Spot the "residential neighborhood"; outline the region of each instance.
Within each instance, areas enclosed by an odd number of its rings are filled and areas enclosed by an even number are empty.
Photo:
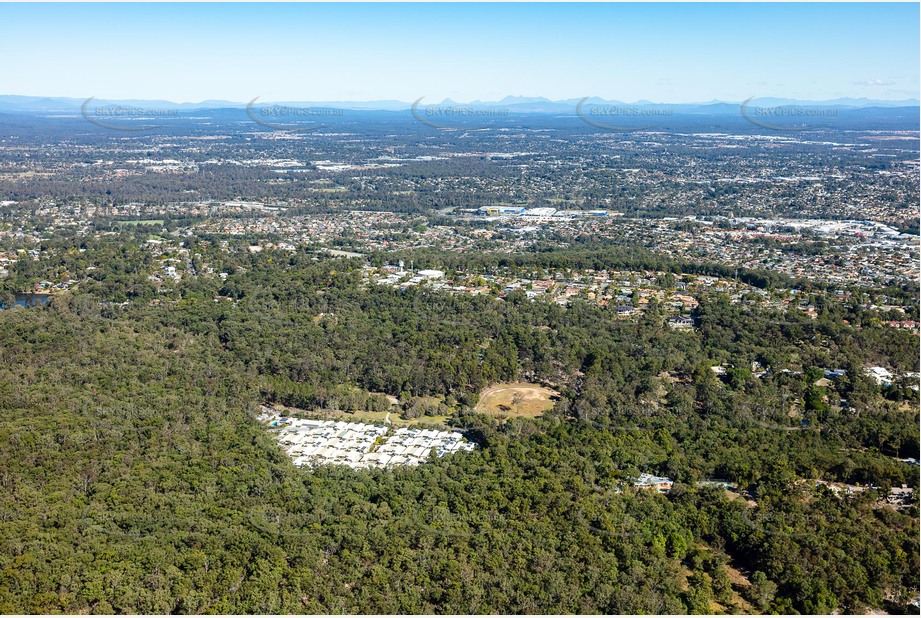
[[[355,469],[403,466],[414,466],[424,463],[433,453],[437,456],[475,450],[475,444],[468,441],[461,432],[386,426],[364,423],[285,417],[264,408],[258,419],[267,425],[275,434],[280,444],[296,466],[345,465]]]

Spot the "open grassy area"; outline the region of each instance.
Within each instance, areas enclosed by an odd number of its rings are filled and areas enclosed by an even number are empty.
[[[163,225],[166,221],[162,219],[147,219],[145,220],[118,220],[117,223],[125,225]]]
[[[480,394],[480,399],[476,407],[477,412],[489,414],[498,418],[521,417],[536,417],[551,409],[559,393],[538,384],[526,383],[500,383],[484,389]]]
[[[382,425],[386,424],[388,412],[384,411],[362,411],[348,412],[337,410],[303,410],[275,404],[269,406],[281,412],[296,416],[300,416],[312,418],[320,418],[328,420],[359,421],[371,422]],[[389,412],[389,423],[396,427],[405,427],[422,426],[447,428],[448,416],[424,416],[409,420],[402,419],[396,412]]]

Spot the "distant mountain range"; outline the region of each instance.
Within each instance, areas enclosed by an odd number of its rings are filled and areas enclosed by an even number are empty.
[[[270,101],[257,100],[251,104],[258,108],[266,106],[319,107],[369,111],[407,111],[413,108],[424,109],[432,106],[487,110],[503,110],[509,113],[573,113],[580,102],[583,107],[600,106],[619,106],[644,109],[670,110],[677,114],[737,114],[742,102],[713,101],[698,103],[669,104],[646,101],[627,102],[591,97],[554,101],[541,97],[508,96],[499,101],[489,102],[476,101],[463,103],[447,99],[440,101],[423,98],[413,102],[392,100],[358,101]],[[892,100],[876,100],[864,98],[842,98],[824,101],[807,101],[790,99],[759,97],[747,102],[748,107],[774,107],[797,106],[847,110],[874,108],[918,107],[921,103],[916,99]],[[89,99],[0,95],[0,112],[13,113],[79,113]],[[107,106],[131,107],[146,110],[174,110],[187,112],[212,109],[245,109],[250,103],[219,100],[208,100],[196,103],[177,103],[161,100],[115,100],[94,98],[87,103],[90,109]]]

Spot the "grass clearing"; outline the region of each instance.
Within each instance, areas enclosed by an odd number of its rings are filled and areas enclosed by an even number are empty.
[[[388,411],[359,411],[349,412],[338,410],[306,410],[284,406],[279,404],[267,404],[272,408],[281,413],[308,418],[317,418],[325,420],[359,421],[372,422],[379,425],[390,424],[395,427],[414,427],[418,426],[435,427],[446,429],[449,416],[423,416],[413,419],[402,419],[397,412],[390,411],[388,417]]]
[[[539,416],[552,408],[559,395],[556,391],[540,385],[531,383],[500,383],[484,389],[480,394],[480,398],[475,410],[499,418],[524,417],[533,418]]]
[[[163,225],[166,221],[162,219],[148,219],[146,220],[120,220],[116,222],[124,225]]]

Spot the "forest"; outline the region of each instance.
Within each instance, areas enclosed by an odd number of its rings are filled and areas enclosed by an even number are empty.
[[[45,305],[0,310],[0,611],[7,613],[602,613],[608,614],[910,612],[919,589],[918,467],[900,460],[919,457],[918,391],[899,383],[883,388],[864,375],[866,365],[883,365],[898,373],[919,372],[918,336],[878,326],[878,320],[815,286],[819,318],[731,303],[723,294],[710,294],[693,313],[696,330],[675,332],[655,309],[627,322],[601,307],[578,302],[566,308],[511,293],[502,299],[363,285],[360,261],[319,256],[309,251],[222,252],[204,242],[199,248],[225,277],[188,277],[163,294],[152,290],[144,274],[147,257],[130,238],[75,240],[83,251],[62,251],[56,267],[74,272],[93,264],[92,278]],[[384,409],[397,396],[396,413],[425,397],[438,397],[453,426],[461,428],[479,447],[407,469],[296,468],[254,415],[260,403],[275,402],[305,408]],[[427,250],[414,254],[417,265],[472,269],[487,261],[529,268],[659,268],[676,272],[703,267],[591,243],[518,255],[460,255]],[[516,379],[550,385],[561,393],[552,411],[536,419],[497,420],[472,410],[483,387]],[[633,488],[629,480],[643,472],[669,476],[676,484],[668,495]],[[7,295],[41,274],[25,259],[3,282]],[[916,489],[912,504],[896,509],[881,503],[890,488],[903,485]],[[771,273],[745,272],[754,286],[788,284]],[[841,496],[815,481],[859,485],[867,490]],[[700,483],[716,477],[739,486],[736,494]],[[405,255],[380,253],[368,260],[393,262]],[[821,379],[832,368],[845,370],[833,380]]]

